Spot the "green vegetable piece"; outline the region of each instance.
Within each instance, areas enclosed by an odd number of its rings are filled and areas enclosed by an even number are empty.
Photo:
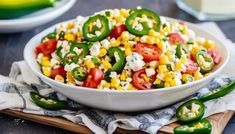
[[[109,21],[105,16],[100,15],[96,15],[91,17],[84,23],[82,30],[84,38],[88,41],[94,42],[96,41],[100,41],[107,37],[110,34],[111,30],[111,25]],[[101,23],[101,25],[102,26],[98,27],[97,24],[95,25],[93,24],[97,22],[97,21]],[[96,33],[99,32],[99,35]]]
[[[189,56],[189,52],[187,48],[186,48],[184,44],[178,44],[176,48],[176,55],[179,59],[180,58],[184,55],[186,55],[187,58]]]
[[[176,112],[176,116],[179,121],[183,123],[188,123],[193,122],[199,120],[203,117],[205,109],[205,106],[200,100],[196,99],[191,99],[193,100],[190,100],[184,103],[180,106],[178,108]]]
[[[159,15],[149,10],[145,9],[136,9],[126,20],[126,22],[125,22],[127,30],[133,34],[139,36],[146,35],[148,34],[150,29],[152,29],[156,31],[159,31],[160,29],[161,23]],[[146,22],[140,21],[138,22],[142,25],[143,29],[141,30],[134,28],[132,22],[133,21],[138,17],[142,18],[142,15],[146,15],[147,17],[153,21],[153,27],[150,27],[148,23]]]
[[[92,56],[92,61],[95,65],[99,65],[100,63],[98,58],[94,56],[93,58]]]
[[[212,125],[209,120],[205,119],[202,119],[202,120],[195,122],[191,124],[179,126],[175,128],[174,129],[174,134],[210,134],[212,130]]]
[[[115,53],[117,57],[118,56],[119,59],[114,63],[111,69],[111,71],[114,71],[118,73],[121,73],[125,65],[126,58],[124,53],[120,48],[116,47],[111,47],[113,48],[108,49],[108,53],[110,58],[115,58]]]
[[[232,82],[223,86],[218,89],[211,92],[201,97],[200,100],[203,102],[210,100],[219,98],[224,96],[228,94],[234,90],[235,88],[235,81]]]
[[[34,103],[40,107],[45,109],[52,110],[66,109],[67,107],[67,103],[66,101],[62,101],[55,99],[47,97],[44,97],[39,94],[35,92],[30,92],[30,96]]]
[[[46,35],[46,36],[42,38],[41,42],[42,42],[46,39],[52,39],[56,38],[56,34],[57,33],[53,32]]]
[[[78,58],[79,58],[77,54],[75,52],[71,51],[66,54],[65,55],[63,59],[63,63],[64,65],[73,63],[77,63],[78,62]]]
[[[88,76],[87,71],[80,67],[74,67],[76,68],[72,69],[72,74],[73,78],[79,81],[84,81],[87,77]]]
[[[82,49],[82,51],[80,55],[78,55],[82,58],[85,58],[89,53],[88,43],[75,43],[73,42],[70,48],[70,52],[74,52],[74,50],[75,48]]]
[[[214,63],[213,59],[208,53],[203,50],[202,50],[198,52],[197,52],[195,57],[195,61],[196,61],[200,68],[200,72],[203,74],[205,74],[209,72],[213,69],[214,65]]]

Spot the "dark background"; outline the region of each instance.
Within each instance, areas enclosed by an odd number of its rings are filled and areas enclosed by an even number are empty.
[[[77,0],[77,2],[72,9],[57,19],[49,23],[44,25],[25,32],[20,33],[8,34],[0,34],[0,74],[8,75],[11,65],[14,61],[23,60],[23,50],[25,45],[29,39],[43,30],[59,22],[66,20],[75,18],[78,15],[86,16],[98,11],[108,8],[134,8],[140,6],[151,9],[161,15],[184,20],[195,23],[199,23],[200,22],[177,7],[174,0]],[[48,126],[43,125],[29,121],[24,120],[9,116],[8,115],[0,114],[0,134],[67,134],[71,132]],[[221,21],[217,23],[226,35],[226,37],[235,42],[235,20],[230,20],[228,21]],[[235,115],[230,121],[223,133],[226,134],[230,134],[235,133]]]

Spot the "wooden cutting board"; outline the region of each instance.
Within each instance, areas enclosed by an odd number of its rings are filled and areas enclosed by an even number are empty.
[[[78,133],[82,133],[91,134],[92,132],[87,127],[83,125],[79,125],[71,122],[65,119],[57,117],[52,117],[37,115],[24,113],[16,111],[10,110],[2,110],[0,113],[2,113],[13,116],[18,117],[23,119],[32,121],[43,124],[60,128],[74,132]],[[216,114],[211,116],[206,119],[209,119],[212,123],[213,128],[212,130],[212,134],[221,134],[223,130],[227,124],[229,120],[230,120],[234,113],[233,111],[226,111],[228,112],[220,113]],[[159,134],[172,134],[175,127],[179,125],[180,124],[174,123],[172,123],[160,129]],[[141,134],[144,132],[138,131],[136,131],[126,130],[118,128],[115,132],[115,133],[122,134]]]

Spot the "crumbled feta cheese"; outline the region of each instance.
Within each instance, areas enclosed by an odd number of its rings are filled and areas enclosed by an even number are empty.
[[[147,76],[149,77],[155,74],[156,73],[154,69],[152,68],[147,68],[146,71],[145,71]]]
[[[114,9],[113,12],[113,16],[116,17],[120,16],[120,13],[118,9]]]
[[[93,56],[98,56],[100,52],[100,48],[101,46],[99,42],[94,42],[91,48],[90,49],[90,54]]]
[[[142,31],[143,29],[143,28],[142,24],[141,24],[137,22],[136,21],[133,25],[133,27],[135,30]]]
[[[106,49],[109,49],[110,47],[110,42],[106,39],[105,39],[101,41],[101,45]]]
[[[60,65],[60,63],[57,59],[53,58],[51,60],[51,67],[56,68],[58,68]]]
[[[76,47],[74,47],[73,51],[76,52],[77,55],[80,55],[82,51],[83,50]]]
[[[138,71],[138,70],[142,69],[145,64],[145,61],[144,63],[142,55],[139,54],[135,52],[132,53],[132,54],[126,57],[127,63],[128,63],[130,68],[134,71]]]
[[[191,39],[195,39],[196,36],[194,31],[190,29],[187,31],[187,34],[190,40]]]
[[[109,76],[110,78],[114,78],[117,77],[117,72],[111,72]]]
[[[147,36],[145,35],[140,38],[140,42],[145,43],[146,43],[146,40]]]
[[[180,79],[179,78],[175,78],[176,85],[181,85],[182,83]]]
[[[114,52],[114,56],[116,61],[119,61],[120,59],[120,58],[117,52]]]
[[[149,66],[152,67],[156,67],[157,63],[157,61],[151,61],[150,63],[149,61]]]
[[[165,78],[164,74],[157,74],[157,79],[164,80],[164,76]]]
[[[130,83],[132,80],[132,78],[127,78],[126,81]]]
[[[75,67],[79,67],[79,65],[74,63],[70,63],[72,64],[67,64],[64,66],[64,70],[68,72],[72,71]]]
[[[142,7],[141,6],[137,6],[136,9],[142,9]]]
[[[40,65],[42,60],[43,54],[41,53],[39,53],[37,57],[37,61]]]
[[[97,22],[96,20],[95,25],[99,28],[103,27],[102,26],[102,25],[99,19],[97,19]]]
[[[99,31],[95,31],[95,35],[98,36],[102,35],[101,34],[101,32]]]

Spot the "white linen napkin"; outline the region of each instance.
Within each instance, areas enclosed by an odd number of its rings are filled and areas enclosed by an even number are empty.
[[[23,112],[37,114],[51,116],[59,116],[67,119],[75,123],[78,123],[86,125],[89,128],[95,133],[103,134],[106,133],[113,133],[117,127],[132,130],[139,130],[144,131],[148,133],[155,133],[163,126],[173,121],[172,119],[174,116],[176,109],[180,103],[175,104],[162,109],[160,109],[139,113],[131,113],[127,114],[121,113],[110,112],[98,110],[91,108],[86,107],[70,100],[63,96],[57,93],[47,85],[41,82],[30,70],[24,61],[23,61],[13,63],[9,77],[1,76],[0,74],[0,110],[9,108],[11,109],[18,110]],[[43,109],[35,105],[32,101],[29,95],[29,91],[38,91],[42,95],[46,96],[55,97],[59,99],[68,101],[69,109],[65,110],[52,111]],[[206,102],[206,112],[205,117],[216,113],[223,112],[229,110],[235,110],[235,100],[233,99],[235,96],[235,91],[228,95],[219,99],[214,100]],[[213,90],[235,79],[232,77],[219,76],[214,80],[210,84],[199,91],[194,97],[198,97]],[[230,50],[235,50],[235,45],[233,44],[225,38],[223,33],[220,30],[215,23],[204,23],[199,26],[205,27],[209,30],[215,34],[220,38],[225,41]],[[227,67],[223,70],[223,74],[235,76],[235,72],[233,68],[231,68],[235,65],[234,58],[231,58]],[[235,57],[235,52],[231,53],[231,57]]]

